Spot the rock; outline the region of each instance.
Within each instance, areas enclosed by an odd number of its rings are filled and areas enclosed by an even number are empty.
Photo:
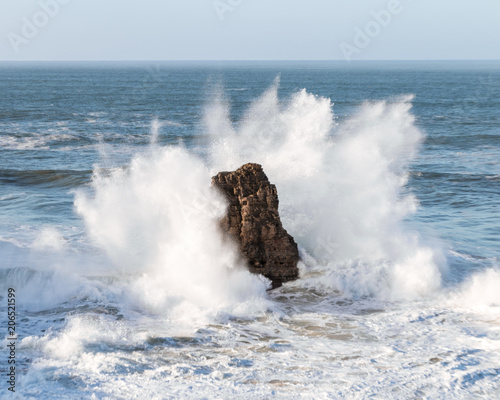
[[[239,244],[240,251],[247,261],[249,270],[254,273],[262,274],[273,282],[273,287],[278,287],[284,282],[299,278],[297,264],[299,260],[298,247],[294,240],[283,227],[278,212],[278,197],[275,185],[271,185],[260,164],[248,163],[233,172],[221,172],[212,178],[212,185],[220,189],[229,202],[227,214],[221,221],[221,228]]]

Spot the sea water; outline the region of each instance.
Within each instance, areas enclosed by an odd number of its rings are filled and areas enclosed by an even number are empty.
[[[2,333],[0,398],[86,399],[263,398],[490,399],[500,396],[500,62],[306,62],[152,63],[50,63],[0,64],[0,292]],[[210,178],[219,171],[236,169],[246,162],[259,162],[278,191],[283,225],[299,244],[301,278],[269,292],[270,282],[245,270],[234,246],[221,240],[216,223],[225,214],[226,200],[210,186]],[[16,393],[8,391],[9,351],[7,305],[9,287],[16,291]]]

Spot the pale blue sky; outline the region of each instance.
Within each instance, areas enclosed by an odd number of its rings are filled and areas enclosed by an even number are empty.
[[[0,0],[0,60],[295,60],[394,59],[500,59],[500,0],[307,0],[89,0]]]

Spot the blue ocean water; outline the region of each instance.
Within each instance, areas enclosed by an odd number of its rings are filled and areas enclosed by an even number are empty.
[[[16,288],[19,326],[17,392],[26,398],[386,398],[493,398],[500,395],[500,223],[500,62],[298,62],[152,63],[0,63],[0,300],[5,303],[8,287]],[[210,176],[223,169],[234,169],[249,161],[260,162],[278,189],[284,225],[297,240],[302,253],[301,280],[267,293],[267,283],[238,269],[234,250],[219,243],[211,226],[225,209],[222,200],[210,191]],[[3,387],[0,397],[12,395]]]

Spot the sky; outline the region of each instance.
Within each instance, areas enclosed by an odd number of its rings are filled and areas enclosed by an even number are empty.
[[[226,0],[0,0],[0,61],[11,60],[413,60],[500,59],[500,0]]]

